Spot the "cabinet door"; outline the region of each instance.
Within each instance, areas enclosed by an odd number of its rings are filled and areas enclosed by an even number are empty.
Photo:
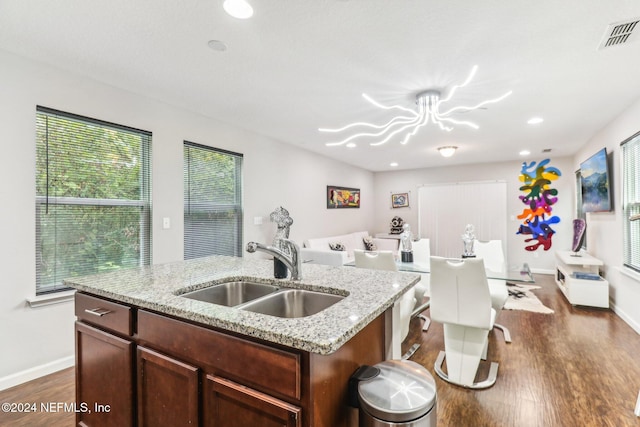
[[[272,427],[301,427],[301,408],[223,378],[207,375],[204,387],[204,397],[203,401],[204,407],[204,427],[245,427],[249,426]]]
[[[199,386],[199,377],[198,368],[145,348],[139,346],[137,351],[138,367],[138,426],[199,426],[198,408]]]
[[[134,344],[130,341],[123,339],[81,323],[76,322],[76,383],[77,421],[78,425],[92,427],[133,426],[133,354]]]

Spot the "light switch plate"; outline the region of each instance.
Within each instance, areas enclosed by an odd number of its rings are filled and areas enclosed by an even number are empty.
[[[170,229],[170,218],[168,217],[164,217],[163,220],[163,229]]]
[[[255,216],[257,217],[254,217],[254,225],[262,225],[263,223],[263,217],[259,216]]]

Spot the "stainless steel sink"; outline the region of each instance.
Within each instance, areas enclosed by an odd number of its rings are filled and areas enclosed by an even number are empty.
[[[317,313],[325,309],[342,300],[343,296],[297,289],[286,289],[247,303],[238,308],[249,311],[284,318],[296,318],[309,316]]]
[[[266,284],[247,281],[234,281],[219,284],[180,295],[180,296],[196,300],[227,306],[236,306],[256,299],[275,292],[280,288]]]

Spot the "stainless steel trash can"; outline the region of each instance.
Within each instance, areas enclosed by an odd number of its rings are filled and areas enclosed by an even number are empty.
[[[406,360],[391,360],[376,364],[373,368],[379,369],[379,373],[371,378],[358,382],[358,391],[360,427],[431,427],[436,426],[437,420],[436,406],[437,400],[435,379],[422,365]]]

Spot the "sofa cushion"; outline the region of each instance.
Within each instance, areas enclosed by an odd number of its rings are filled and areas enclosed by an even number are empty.
[[[329,243],[329,246],[331,250],[336,251],[345,251],[346,249],[343,243],[339,242],[332,242],[334,243]]]
[[[368,236],[363,239],[363,242],[365,246],[365,250],[370,251],[375,251],[377,250],[377,246],[373,240],[374,239],[370,236]]]
[[[347,253],[349,258],[353,260],[353,249],[365,249],[363,241],[363,238],[369,236],[368,231],[362,231],[343,235],[308,239],[303,242],[304,247],[313,249],[330,250],[329,244],[339,242],[343,244]]]

